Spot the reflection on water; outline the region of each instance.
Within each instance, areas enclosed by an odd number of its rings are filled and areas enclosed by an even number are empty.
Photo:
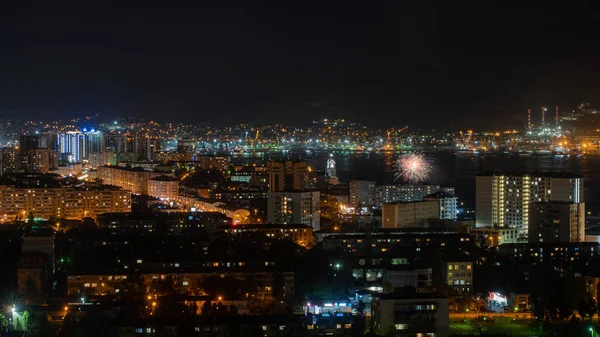
[[[552,156],[519,156],[498,154],[494,155],[456,155],[452,152],[437,152],[428,154],[433,160],[434,171],[431,175],[430,183],[456,187],[457,196],[468,205],[475,206],[475,175],[487,172],[530,172],[534,171],[549,172],[569,172],[584,176],[586,209],[596,215],[600,209],[600,157]],[[355,154],[334,154],[337,166],[338,176],[343,183],[353,179],[375,180],[378,184],[389,184],[394,183],[394,161],[397,155],[392,153],[359,153]],[[275,160],[286,158],[295,160],[302,159],[307,160],[314,169],[325,170],[326,161],[329,154],[321,152],[305,154],[291,153],[264,154],[260,156],[245,154],[239,158],[233,159],[248,162],[257,162],[262,159]]]

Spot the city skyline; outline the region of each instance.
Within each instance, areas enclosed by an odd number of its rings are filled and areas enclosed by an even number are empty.
[[[600,329],[600,178],[600,47],[597,43],[599,6],[590,1],[511,4],[505,1],[279,1],[179,2],[35,1],[0,3],[0,128],[0,336],[54,337],[75,336],[319,337],[597,336]]]

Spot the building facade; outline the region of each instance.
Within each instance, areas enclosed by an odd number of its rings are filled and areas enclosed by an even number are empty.
[[[99,214],[110,212],[129,212],[131,208],[131,192],[112,188],[86,189],[64,188],[18,188],[6,185],[0,185],[0,221],[11,221],[17,218],[26,219],[31,213],[36,218],[47,219],[51,218],[80,219],[87,217],[95,218]]]
[[[314,244],[313,227],[305,225],[300,225],[290,224],[286,225],[272,224],[259,224],[257,225],[250,224],[246,225],[238,225],[226,227],[221,227],[219,230],[229,234],[254,233],[252,232],[263,233],[268,237],[281,238],[289,238],[297,244],[304,247],[312,247]]]
[[[437,192],[425,197],[423,200],[430,200],[439,202],[439,211],[440,209],[439,219],[448,220],[457,220],[457,214],[458,198],[454,196],[441,191]]]
[[[473,263],[464,261],[458,262],[454,262],[450,261],[445,263],[446,265],[446,284],[451,287],[458,292],[473,292]]]
[[[148,195],[149,180],[161,175],[161,173],[149,171],[140,168],[136,169],[114,166],[100,166],[98,169],[98,177],[102,179],[104,184],[117,186],[130,191],[135,194]]]
[[[46,174],[53,170],[58,169],[58,156],[56,152],[52,150],[46,149],[32,149],[27,151],[26,160],[24,163],[25,167],[21,170],[29,173],[37,173]]]
[[[308,178],[308,166],[306,162],[298,162],[288,161],[278,162],[272,161],[267,164],[269,175],[269,192],[279,192],[289,190],[304,190],[306,186]]]
[[[84,131],[72,131],[59,134],[58,137],[57,149],[59,154],[63,160],[68,163],[78,163],[89,158],[90,154],[102,152],[106,150],[105,139],[103,133],[94,130],[88,131],[85,128]]]
[[[421,201],[427,196],[439,192],[443,192],[450,196],[455,196],[455,191],[454,187],[445,187],[438,185],[412,185],[381,185],[376,187],[376,206],[380,207],[385,203]]]
[[[365,206],[373,206],[375,203],[375,181],[357,180],[352,180],[349,184],[349,202],[350,206],[356,207],[360,205]]]
[[[0,148],[0,176],[6,174],[17,172],[18,168],[18,153],[16,149],[12,148]]]
[[[168,200],[176,200],[179,194],[179,188],[180,180],[170,177],[160,176],[162,177],[151,178],[148,182],[148,195],[156,198]]]
[[[319,230],[320,226],[320,195],[318,191],[305,191],[301,192],[269,192],[268,199],[268,222],[276,224],[302,224],[310,226],[315,230]]]
[[[421,294],[415,293],[411,295],[399,293],[400,294],[380,294],[373,299],[373,304],[372,309],[375,328],[378,335],[393,336],[412,336],[435,337],[445,337],[449,336],[449,299],[431,294]]]
[[[440,203],[436,200],[428,200],[426,201],[409,202],[399,203],[389,203],[383,205],[382,216],[382,224],[383,228],[391,228],[414,227],[420,225],[423,221],[433,219],[439,219],[440,213]]]
[[[432,268],[416,268],[408,266],[396,265],[398,266],[389,266],[382,270],[382,285],[384,285],[384,291],[389,291],[391,292],[401,288],[410,287],[415,288],[418,292],[422,292],[426,291],[432,287],[433,272]],[[386,286],[391,289],[385,289]]]
[[[562,201],[576,203],[584,202],[584,187],[583,178],[563,175],[545,175],[539,174],[527,175],[488,175],[476,177],[476,227],[517,227],[522,235],[527,235],[530,219],[529,207],[532,202]]]
[[[557,202],[537,202],[531,204],[529,213],[530,215],[529,234],[528,236],[529,242],[585,242],[585,203]]]
[[[485,247],[495,246],[507,243],[517,243],[519,236],[519,230],[515,228],[504,228],[482,227],[477,228],[470,228],[466,231],[472,236],[474,240],[480,244]]]

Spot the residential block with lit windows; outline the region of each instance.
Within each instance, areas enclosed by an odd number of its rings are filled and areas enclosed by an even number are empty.
[[[415,227],[421,224],[423,221],[440,218],[440,202],[437,200],[427,200],[425,201],[393,203],[389,203],[383,204],[382,213],[382,228],[392,228]]]
[[[272,161],[267,164],[269,177],[269,192],[279,192],[289,190],[302,190],[306,188],[308,176],[308,166],[306,162],[300,162],[286,161],[278,162]]]
[[[129,168],[114,166],[100,166],[97,171],[98,173],[98,177],[102,179],[103,183],[109,185],[117,186],[136,194],[148,195],[149,189],[149,180],[161,175],[161,173],[144,170],[143,168]]]
[[[583,178],[564,174],[534,173],[536,174],[508,175],[482,175],[476,177],[476,227],[504,227],[518,228],[521,235],[527,235],[530,222],[530,204],[535,202],[561,201],[576,204],[584,202],[584,187]]]
[[[445,337],[449,336],[449,300],[441,296],[435,294],[421,293],[402,293],[385,293],[374,296],[372,307],[374,327],[378,335],[386,336],[405,337],[413,336],[430,337]]]
[[[131,192],[113,188],[82,189],[72,188],[22,188],[6,185],[0,185],[0,221],[11,221],[18,217],[25,220],[31,214],[36,218],[47,219],[51,218],[80,219],[87,217],[95,218],[99,214],[110,212],[129,212],[131,208]]]
[[[446,262],[446,283],[456,291],[461,292],[473,292],[473,262]]]
[[[67,278],[67,295],[98,295],[102,296],[107,295],[113,295],[119,293],[123,288],[128,276],[126,275],[98,274],[91,275],[69,275]]]
[[[585,203],[557,202],[540,202],[530,204],[530,209],[529,242],[585,242]]]
[[[289,192],[269,192],[268,197],[268,222],[278,224],[302,224],[310,226],[317,231],[320,227],[320,195],[318,191],[291,191]]]
[[[473,238],[477,244],[478,243],[484,247],[496,246],[507,243],[516,243],[519,238],[519,230],[516,228],[503,228],[483,227],[478,228],[468,228],[467,231]]]
[[[145,273],[141,275],[147,290],[153,292],[159,283],[169,277],[173,279],[173,285],[176,291],[195,294],[203,280],[215,277],[226,278],[232,278],[242,280],[251,280],[256,286],[256,293],[247,295],[257,299],[270,299],[274,297],[273,289],[276,285],[276,280],[272,268],[266,266],[261,270],[254,268],[250,269],[245,267],[245,262],[215,262],[203,272],[173,272]],[[98,274],[80,274],[67,276],[67,295],[92,295],[105,296],[118,294],[124,288],[124,284],[130,275]],[[293,298],[294,290],[294,272],[282,272],[283,289],[284,297],[289,299]]]
[[[223,228],[222,226],[219,230],[232,234],[254,232],[264,233],[266,236],[274,238],[288,238],[295,242],[295,243],[304,247],[312,247],[314,244],[313,227],[301,224],[290,224],[286,225],[280,224],[249,224],[247,225],[234,225]]]
[[[148,195],[157,198],[167,200],[176,200],[179,194],[179,180],[175,178],[166,176],[160,176],[148,180]]]

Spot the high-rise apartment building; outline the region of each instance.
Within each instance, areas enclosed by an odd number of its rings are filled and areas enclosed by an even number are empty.
[[[18,217],[25,219],[32,213],[35,218],[48,219],[52,217],[70,219],[81,219],[85,217],[95,217],[100,214],[111,212],[129,212],[131,208],[131,193],[120,189],[110,188],[86,189],[64,188],[21,188],[5,185],[0,185],[0,221],[11,221]]]
[[[317,191],[301,191],[296,192],[269,192],[268,197],[268,222],[278,224],[302,224],[310,226],[315,230],[319,230],[320,226],[320,193]]]
[[[375,181],[357,180],[352,180],[349,184],[349,204],[355,207],[360,205],[365,206],[373,206],[375,203]]]
[[[105,151],[106,147],[104,134],[93,129],[90,131],[85,130],[83,131],[72,131],[63,133],[58,135],[57,150],[63,161],[69,163],[76,163],[81,162],[84,160],[88,160],[92,153],[99,153]]]
[[[5,174],[17,172],[18,168],[17,163],[18,153],[16,149],[12,148],[0,148],[0,176]]]
[[[527,234],[530,218],[530,203],[537,202],[562,201],[576,204],[584,201],[584,185],[583,178],[565,175],[547,174],[526,174],[522,175],[484,175],[476,177],[476,227],[510,227],[519,228],[521,234]]]
[[[21,135],[19,139],[19,155],[24,156],[26,156],[28,151],[33,149],[37,149],[41,148],[40,145],[40,136],[38,135]]]
[[[130,157],[134,161],[141,159],[146,159],[150,160],[153,158],[153,154],[160,151],[160,141],[140,134],[135,134],[131,135],[107,135],[106,140],[107,148],[120,155],[123,154],[129,154],[125,157]]]
[[[21,170],[29,173],[36,173],[47,174],[51,170],[58,168],[58,159],[56,151],[54,151],[47,149],[32,149],[27,151],[26,156],[26,162],[24,162],[26,166]]]
[[[305,189],[308,177],[308,166],[306,162],[298,162],[288,161],[278,162],[272,161],[268,163],[269,177],[269,192],[276,192],[296,190],[303,190]]]
[[[528,242],[585,242],[585,203],[555,202],[541,202],[531,203],[529,210],[530,216]]]

